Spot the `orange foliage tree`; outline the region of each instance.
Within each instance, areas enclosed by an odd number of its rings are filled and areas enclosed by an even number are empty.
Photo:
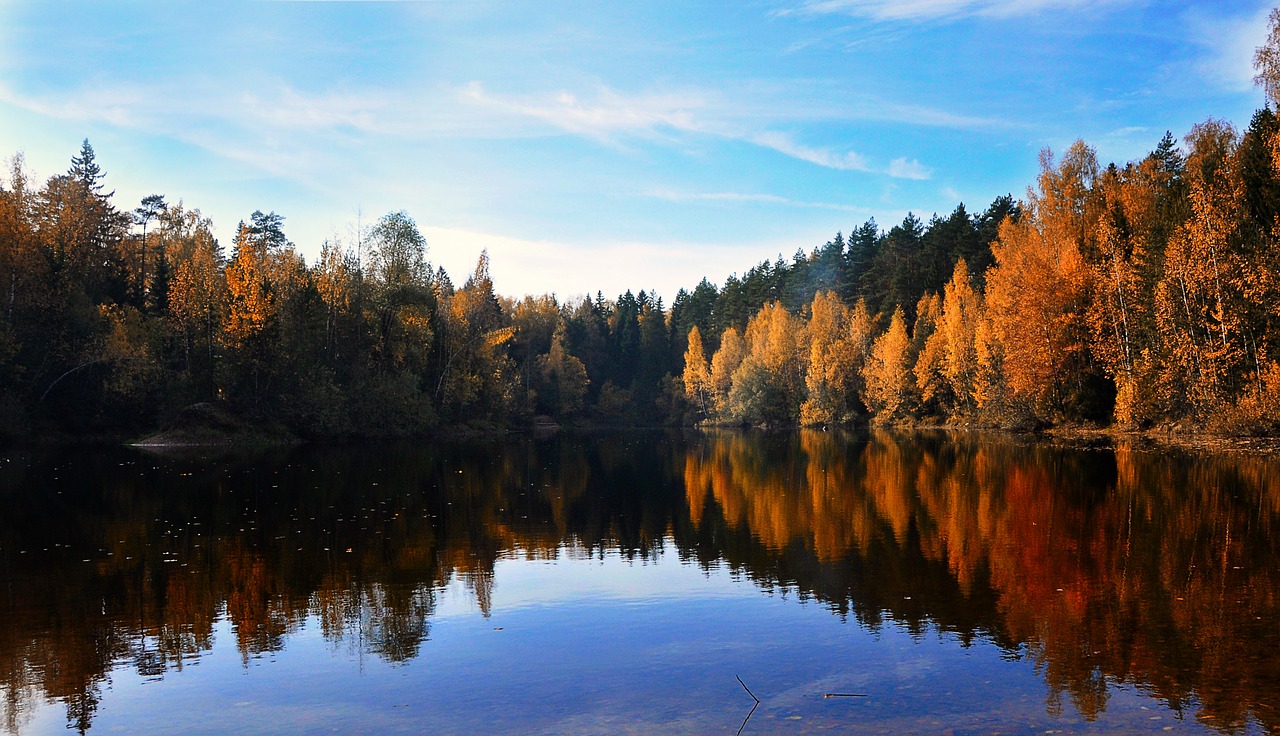
[[[892,315],[888,328],[874,341],[870,356],[863,369],[865,388],[864,401],[876,420],[882,422],[895,422],[906,418],[912,409],[915,396],[912,368],[914,359],[902,309],[898,307]]]
[[[991,246],[996,263],[987,273],[986,304],[992,335],[1001,345],[1003,374],[1014,399],[1027,403],[1043,419],[1073,408],[1072,399],[1079,395],[1089,364],[1084,317],[1089,275],[1083,252],[1093,245],[1089,224],[1097,209],[1091,187],[1097,167],[1094,151],[1077,141],[1057,165],[1049,151],[1042,152],[1038,191],[1029,191],[1023,217],[1017,222],[1008,219],[1000,226],[998,239]]]

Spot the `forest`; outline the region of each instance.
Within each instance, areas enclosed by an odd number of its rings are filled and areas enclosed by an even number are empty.
[[[133,207],[117,202],[88,139],[62,174],[34,182],[18,152],[0,182],[0,437],[137,434],[172,424],[187,406],[213,406],[311,438],[415,436],[455,429],[485,430],[552,421],[563,424],[813,426],[871,423],[1036,428],[1064,424],[1269,436],[1280,431],[1280,127],[1275,111],[1280,65],[1269,44],[1258,51],[1259,82],[1270,99],[1242,131],[1217,118],[1198,124],[1179,141],[1170,132],[1141,160],[1104,164],[1084,141],[1040,156],[1040,174],[1021,199],[1001,196],[980,212],[957,209],[925,221],[911,213],[887,230],[870,220],[788,260],[764,261],[718,286],[704,279],[666,304],[653,290],[562,301],[552,294],[511,298],[496,293],[485,253],[460,285],[429,261],[427,242],[408,212],[392,212],[345,238],[334,237],[310,263],[286,235],[283,215],[254,211],[224,246],[201,211],[157,193]]]

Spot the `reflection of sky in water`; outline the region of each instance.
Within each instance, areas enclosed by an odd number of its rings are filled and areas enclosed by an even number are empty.
[[[519,550],[498,559],[495,565],[493,603],[494,613],[511,608],[601,599],[610,600],[656,601],[689,596],[729,596],[737,594],[737,587],[725,576],[708,576],[698,565],[681,562],[668,539],[660,560],[625,560],[616,554],[606,553],[603,560],[580,549],[562,548],[557,559],[529,559]],[[446,594],[440,598],[433,619],[453,613],[479,613],[475,597],[461,582],[455,581],[446,590]]]
[[[491,616],[484,618],[470,589],[453,581],[439,594],[428,637],[418,656],[396,665],[365,653],[359,642],[325,640],[314,616],[287,638],[283,650],[242,661],[230,623],[223,616],[216,626],[214,648],[161,679],[143,680],[128,665],[114,669],[93,725],[97,733],[284,734],[308,733],[573,734],[734,733],[753,704],[734,677],[739,675],[763,701],[743,733],[926,733],[1165,732],[1205,732],[1188,713],[1186,720],[1130,688],[1113,686],[1108,707],[1095,723],[1083,721],[1068,701],[1057,715],[1046,713],[1046,686],[1030,661],[1012,661],[1006,652],[981,639],[965,649],[949,633],[912,636],[892,622],[872,631],[833,615],[822,602],[800,602],[793,593],[768,594],[728,571],[682,563],[669,542],[655,562],[561,553],[556,560],[501,559],[495,568]],[[65,733],[65,708],[56,704],[39,707],[23,733]],[[864,693],[866,698],[823,698],[824,693]]]

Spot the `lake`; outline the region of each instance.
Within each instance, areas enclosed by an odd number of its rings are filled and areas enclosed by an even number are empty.
[[[1130,444],[1069,448],[986,434],[902,434],[876,430],[865,433],[626,432],[381,447],[304,447],[240,453],[67,448],[0,452],[0,728],[12,733],[281,734],[313,733],[554,734],[809,734],[1280,733],[1280,462],[1261,456],[1147,450]]]

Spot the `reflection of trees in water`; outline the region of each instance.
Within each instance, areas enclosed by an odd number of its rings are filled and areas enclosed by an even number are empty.
[[[974,437],[901,439],[883,431],[853,443],[817,431],[786,440],[796,446],[787,464],[762,468],[760,462],[784,440],[757,435],[731,435],[690,451],[684,477],[696,523],[751,535],[754,545],[726,545],[726,558],[767,584],[791,585],[877,627],[884,611],[915,632],[927,624],[962,634],[980,632],[1032,659],[1050,687],[1050,710],[1059,708],[1064,694],[1087,719],[1106,708],[1109,682],[1130,682],[1150,689],[1180,712],[1192,705],[1204,724],[1228,731],[1240,729],[1251,715],[1272,729],[1280,725],[1280,683],[1276,679],[1280,646],[1280,570],[1275,527],[1280,518],[1280,466],[1257,456],[1200,457],[1144,452],[1124,444],[1114,450],[1072,451]],[[808,464],[805,484],[785,490],[797,463]],[[845,572],[833,586],[831,566]],[[823,531],[827,524],[845,535]]]
[[[0,496],[0,542],[5,584],[0,604],[0,717],[9,732],[19,731],[28,703],[40,697],[64,702],[72,727],[89,728],[107,672],[126,664],[145,677],[160,677],[212,648],[214,623],[225,615],[244,661],[281,648],[305,620],[315,619],[326,639],[396,663],[421,655],[439,589],[458,579],[487,615],[491,608],[495,562],[503,556],[555,559],[566,552],[656,556],[670,527],[671,465],[683,459],[656,444],[619,438],[586,444],[567,441],[452,447],[294,451],[237,460],[171,462],[125,451],[94,452],[72,462],[60,456],[15,457],[5,466],[6,480],[19,480]]]
[[[1154,454],[1125,445],[1107,450],[1071,451],[980,436],[900,436],[878,431],[860,437],[810,431],[796,434],[618,435],[447,447],[296,451],[235,461],[164,461],[129,452],[102,452],[70,462],[58,456],[13,458],[5,471],[14,483],[0,498],[0,548],[7,586],[0,601],[0,704],[8,731],[18,731],[28,702],[40,696],[65,702],[71,727],[88,728],[107,672],[123,664],[148,677],[160,677],[211,648],[215,621],[226,616],[244,660],[282,648],[302,623],[313,618],[328,641],[397,663],[422,655],[439,589],[457,579],[489,614],[497,559],[615,554],[653,559],[671,538],[678,555],[710,567],[723,560],[764,587],[792,589],[874,629],[890,618],[917,634],[936,627],[967,643],[979,635],[1032,660],[1050,687],[1052,710],[1064,697],[1090,719],[1106,708],[1108,682],[1136,682],[1223,731],[1238,729],[1251,717],[1276,728],[1278,627],[1280,484],[1276,463],[1260,458]]]

